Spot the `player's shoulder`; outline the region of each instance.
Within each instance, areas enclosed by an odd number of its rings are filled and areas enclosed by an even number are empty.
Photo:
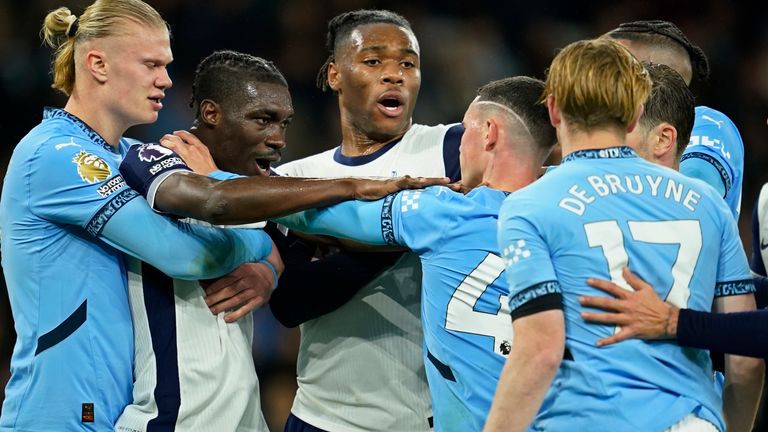
[[[693,136],[699,135],[701,131],[709,131],[718,134],[732,133],[739,134],[738,129],[733,121],[724,113],[713,108],[705,106],[697,106],[695,109],[695,117],[692,135]]]
[[[463,133],[463,128],[460,123],[455,123],[451,124],[446,124],[428,125],[416,124],[412,125],[403,137],[399,145],[403,147],[412,147],[416,148],[431,147],[438,147],[442,148],[444,142],[447,135],[452,133],[457,134]]]

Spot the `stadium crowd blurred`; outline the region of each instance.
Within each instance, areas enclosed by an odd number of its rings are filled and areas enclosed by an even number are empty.
[[[760,186],[768,180],[764,165],[768,158],[768,33],[766,4],[712,0],[671,2],[624,0],[581,2],[547,0],[534,2],[480,0],[476,1],[408,2],[353,0],[261,0],[149,0],[171,25],[175,61],[170,65],[174,86],[167,94],[159,122],[131,130],[127,135],[146,141],[155,141],[164,133],[188,126],[194,115],[188,103],[195,64],[216,49],[232,49],[274,60],[289,82],[296,114],[288,134],[288,146],[282,154],[285,162],[337,146],[340,139],[336,98],[315,88],[315,77],[327,54],[323,46],[327,20],[342,11],[363,8],[387,8],[408,17],[421,43],[422,87],[413,121],[425,124],[459,122],[477,87],[491,80],[521,74],[542,78],[556,50],[575,40],[597,36],[623,22],[639,19],[664,19],[677,23],[690,39],[705,50],[713,67],[710,82],[695,89],[698,103],[726,112],[740,129],[745,145],[745,177],[740,225],[748,254],[751,249],[748,239],[749,217]],[[62,106],[65,99],[50,88],[49,51],[41,46],[38,34],[45,11],[64,5],[77,14],[91,1],[30,0],[24,2],[7,0],[0,3],[0,95],[5,107],[0,118],[0,167],[3,177],[13,148],[25,133],[40,121],[43,105]],[[255,358],[263,390],[263,407],[270,426],[278,429],[288,412],[295,388],[295,362],[299,330],[282,328],[266,308],[256,312]],[[5,386],[14,334],[4,281],[0,294],[0,385]]]

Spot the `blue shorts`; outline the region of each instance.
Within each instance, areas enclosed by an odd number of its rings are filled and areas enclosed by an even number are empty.
[[[284,432],[327,432],[322,429],[316,427],[309,424],[297,417],[292,413],[290,413],[285,426]]]

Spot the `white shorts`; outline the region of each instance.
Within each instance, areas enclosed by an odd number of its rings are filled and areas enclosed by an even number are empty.
[[[716,426],[711,423],[692,414],[690,414],[666,430],[665,432],[720,432]]]

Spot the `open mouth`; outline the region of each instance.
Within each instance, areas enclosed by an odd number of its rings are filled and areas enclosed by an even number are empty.
[[[162,102],[163,97],[161,96],[159,97],[150,97],[148,98],[158,109],[163,107],[161,100]]]
[[[396,93],[386,93],[379,98],[377,102],[378,107],[381,112],[388,116],[393,117],[399,116],[404,110],[404,102],[400,94]]]

